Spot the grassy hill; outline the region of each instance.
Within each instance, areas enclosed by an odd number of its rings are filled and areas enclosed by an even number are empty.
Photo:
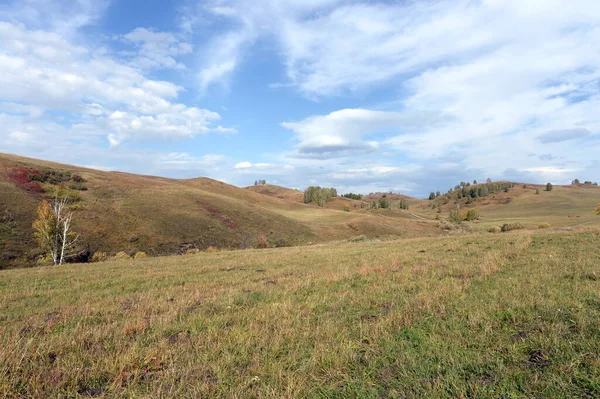
[[[186,179],[182,180],[114,172],[107,172],[4,154],[0,154],[0,268],[34,264],[41,254],[33,238],[32,224],[35,219],[36,207],[43,198],[51,197],[55,189],[61,185],[69,187],[65,190],[75,199],[71,205],[75,213],[74,228],[81,236],[82,261],[97,251],[113,255],[122,250],[131,255],[141,250],[152,256],[179,254],[193,248],[201,250],[210,247],[238,249],[255,247],[263,235],[273,247],[313,244],[357,237],[378,238],[432,236],[446,234],[436,219],[447,219],[449,211],[460,205],[461,210],[478,209],[481,219],[468,224],[468,229],[485,231],[490,227],[519,221],[527,228],[536,229],[540,223],[547,223],[558,229],[582,225],[600,227],[600,219],[594,215],[594,208],[600,200],[600,188],[586,185],[558,186],[548,192],[541,186],[512,183],[509,192],[500,191],[468,201],[465,197],[458,199],[458,191],[443,195],[431,201],[412,198],[398,194],[385,194],[389,201],[407,200],[410,210],[390,209],[368,209],[368,203],[381,199],[383,192],[365,196],[363,202],[335,196],[323,207],[303,203],[303,192],[271,185],[240,188],[207,178]]]
[[[318,208],[285,198],[265,195],[206,178],[180,180],[115,172],[106,172],[9,155],[0,153],[0,268],[30,264],[41,255],[33,238],[32,224],[36,216],[36,207],[43,198],[49,196],[61,184],[85,189],[68,191],[79,199],[72,204],[74,211],[74,229],[81,234],[82,248],[89,254],[99,251],[112,255],[121,251],[131,254],[141,250],[153,256],[180,253],[190,248],[204,249],[208,247],[235,249],[255,247],[260,236],[265,236],[271,246],[290,246],[344,239],[356,236],[377,237],[431,235],[439,230],[431,224],[338,210]],[[53,185],[41,180],[50,173],[51,178],[65,179]],[[84,183],[67,180],[68,176],[79,176]]]
[[[462,210],[477,209],[482,219],[477,224],[478,228],[485,229],[491,226],[514,222],[522,223],[527,228],[537,228],[540,223],[548,223],[555,228],[565,228],[583,225],[590,226],[600,226],[600,219],[595,214],[594,209],[600,201],[600,187],[588,185],[553,186],[552,191],[545,191],[545,185],[503,182],[514,186],[506,192],[502,190],[495,193],[473,199],[472,203],[467,203],[467,198],[457,199],[458,190],[448,194],[444,194],[432,201],[424,200],[417,205],[410,208],[414,212],[432,219],[438,214],[442,217],[446,217],[449,211],[458,207]],[[484,185],[474,185],[468,188],[476,188]],[[442,213],[437,213],[440,208]]]
[[[597,250],[600,230],[583,230],[579,232],[523,232],[498,235],[481,234],[375,242],[321,244],[308,247],[202,253],[197,255],[106,262],[101,267],[91,264],[0,271],[0,397],[50,397],[271,398],[595,398],[600,397],[600,295],[600,254]]]

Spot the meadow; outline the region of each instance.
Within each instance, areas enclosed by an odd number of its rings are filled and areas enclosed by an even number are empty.
[[[480,233],[380,241],[340,242],[288,248],[239,250],[166,257],[0,271],[0,398],[92,397],[127,398],[600,398],[600,230],[579,228],[572,231],[522,231],[498,234]]]

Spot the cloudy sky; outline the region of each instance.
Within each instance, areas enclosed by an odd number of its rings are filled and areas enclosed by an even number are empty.
[[[308,185],[334,186],[341,192],[394,191],[422,197],[435,190],[445,191],[462,180],[506,179],[540,183],[567,183],[574,179],[600,181],[600,2],[596,0],[397,0],[174,0],[0,0],[0,151],[97,168],[176,177],[206,176],[244,187],[258,179],[303,190]]]

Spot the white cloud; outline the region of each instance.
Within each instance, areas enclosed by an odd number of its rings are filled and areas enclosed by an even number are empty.
[[[262,163],[253,163],[245,161],[236,164],[234,168],[238,173],[247,174],[275,175],[287,175],[294,172],[295,168],[291,165],[284,164]]]
[[[35,31],[14,23],[0,22],[0,101],[4,101],[0,106],[3,111],[14,115],[19,113],[14,104],[22,104],[30,110],[35,109],[38,117],[49,111],[69,112],[72,125],[80,131],[103,131],[112,148],[129,139],[140,141],[157,139],[166,140],[188,139],[196,135],[209,133],[211,122],[221,119],[218,113],[173,102],[182,88],[170,82],[150,79],[139,69],[130,66],[106,54],[103,49],[87,48],[73,45],[55,32]],[[142,42],[144,46],[153,41],[165,40],[169,43],[173,42],[168,34],[136,29],[128,40]]]
[[[181,41],[172,32],[158,32],[144,28],[137,28],[121,38],[126,42],[133,44],[137,50],[136,56],[131,60],[131,64],[139,68],[147,69],[164,68],[185,69],[185,66],[177,61],[174,57],[191,53],[193,48],[191,44]]]
[[[203,49],[200,62],[201,66],[199,74],[199,84],[201,92],[205,92],[212,84],[219,83],[227,88],[228,78],[236,69],[241,61],[243,47],[253,41],[255,37],[250,27],[248,27],[238,32],[232,32],[216,38]],[[210,56],[205,55],[210,53]]]
[[[220,125],[215,128],[211,130],[219,133],[232,134],[238,133],[238,130],[234,128],[227,128]]]
[[[34,29],[40,29],[55,32],[62,36],[72,36],[79,28],[93,23],[101,17],[109,4],[109,0],[79,0],[73,1],[51,0],[8,0],[0,4],[0,15],[2,15],[2,19],[12,22],[22,23]]]
[[[241,162],[235,165],[235,169],[247,169],[252,167],[252,163],[245,161],[247,162]]]
[[[363,109],[343,109],[326,115],[310,117],[298,122],[282,122],[283,127],[293,131],[296,135],[297,143],[296,148],[298,157],[317,158],[323,159],[358,155],[372,153],[380,149],[380,142],[372,140],[365,140],[366,136],[387,131],[397,134],[404,129],[413,129],[420,128],[419,124],[429,124],[436,120],[432,116],[429,121],[418,115],[413,115],[397,112],[374,111]]]

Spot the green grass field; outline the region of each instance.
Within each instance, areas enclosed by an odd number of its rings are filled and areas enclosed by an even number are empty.
[[[386,241],[346,242],[289,248],[218,252],[193,255],[0,271],[0,396],[10,398],[87,397],[132,398],[599,398],[600,390],[600,231],[583,229],[578,232],[521,232],[497,234],[479,234]]]

